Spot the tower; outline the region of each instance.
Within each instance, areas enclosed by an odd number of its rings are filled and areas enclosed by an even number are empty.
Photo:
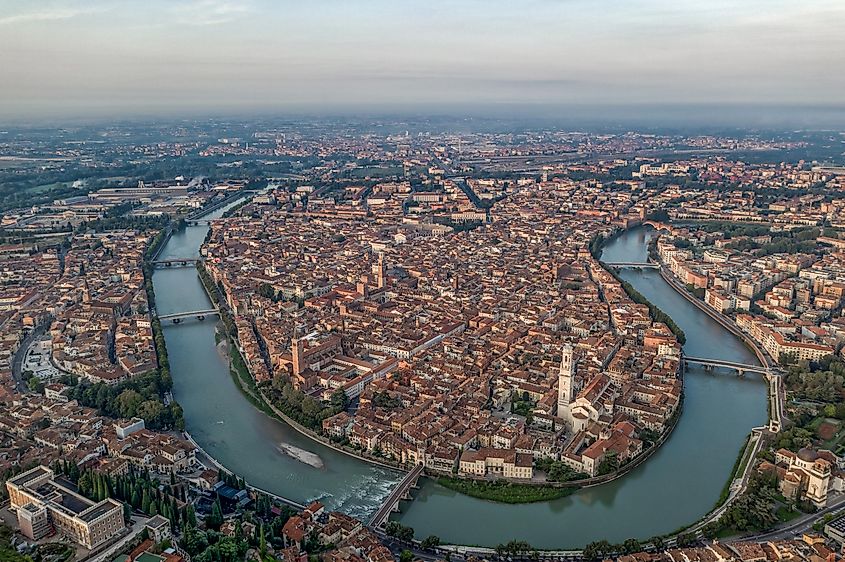
[[[562,356],[560,366],[558,384],[558,416],[568,418],[569,412],[569,407],[573,400],[573,378],[574,374],[573,355],[573,347],[569,344],[565,344],[562,349]]]
[[[386,282],[386,269],[384,259],[384,254],[380,252],[379,256],[377,268],[377,288],[381,289],[385,288]]]
[[[297,322],[294,327],[292,338],[292,345],[291,350],[293,371],[294,379],[295,379],[299,376],[303,369],[303,346],[301,330],[299,323]]]
[[[293,373],[295,377],[299,376],[302,370],[302,343],[299,337],[295,336],[292,343],[292,353]]]

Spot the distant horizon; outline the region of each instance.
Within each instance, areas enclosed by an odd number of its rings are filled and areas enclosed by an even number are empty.
[[[313,106],[234,108],[229,107],[192,109],[176,106],[165,109],[135,109],[123,108],[106,111],[101,107],[94,111],[81,111],[68,115],[61,112],[42,112],[38,115],[5,115],[0,109],[0,127],[96,126],[119,122],[191,121],[318,120],[444,120],[448,119],[505,122],[509,121],[531,127],[586,127],[618,129],[628,127],[643,129],[712,129],[795,130],[821,131],[845,128],[845,105],[729,104],[664,104],[642,103],[597,105],[585,104],[558,105],[550,104],[498,104],[494,106],[436,105],[417,104],[410,106],[395,104],[381,104],[377,106],[340,106],[318,107]]]

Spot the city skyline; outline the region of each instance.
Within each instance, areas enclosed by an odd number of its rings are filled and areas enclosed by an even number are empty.
[[[516,5],[500,1],[486,2],[338,2],[188,0],[181,2],[128,3],[57,1],[34,4],[12,1],[0,2],[0,47],[5,53],[0,117],[22,119],[219,113],[298,112],[325,114],[352,112],[458,112],[484,114],[558,115],[606,116],[604,107],[616,108],[622,117],[628,107],[668,107],[747,108],[762,121],[784,118],[783,106],[799,126],[820,108],[841,118],[843,75],[833,71],[844,63],[845,40],[838,31],[845,20],[845,6],[833,1],[816,0],[798,5],[787,2],[666,2],[655,0],[592,3],[579,0],[534,0]]]

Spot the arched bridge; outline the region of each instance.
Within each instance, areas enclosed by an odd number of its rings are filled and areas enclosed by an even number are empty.
[[[399,504],[402,499],[410,499],[410,490],[414,487],[424,468],[423,464],[418,464],[408,473],[386,499],[382,503],[378,509],[368,522],[368,526],[372,528],[376,528],[380,527],[388,520],[390,513],[399,510]]]
[[[768,367],[756,365],[752,365],[717,359],[700,358],[684,355],[683,358],[685,364],[697,364],[705,367],[733,369],[741,375],[747,372],[757,373],[764,375],[768,375],[772,374],[772,370]]]
[[[205,320],[206,317],[210,316],[219,315],[218,309],[209,309],[207,310],[197,310],[163,315],[159,315],[158,317],[160,321],[164,321],[168,320],[175,324],[179,324],[186,319],[195,318],[200,321]]]
[[[194,257],[177,257],[175,258],[163,258],[152,261],[152,266],[159,268],[193,267],[195,267],[200,258]]]

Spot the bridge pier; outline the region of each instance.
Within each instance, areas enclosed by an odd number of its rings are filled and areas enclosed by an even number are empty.
[[[181,318],[175,318],[171,320],[173,324],[177,324],[181,323]]]

